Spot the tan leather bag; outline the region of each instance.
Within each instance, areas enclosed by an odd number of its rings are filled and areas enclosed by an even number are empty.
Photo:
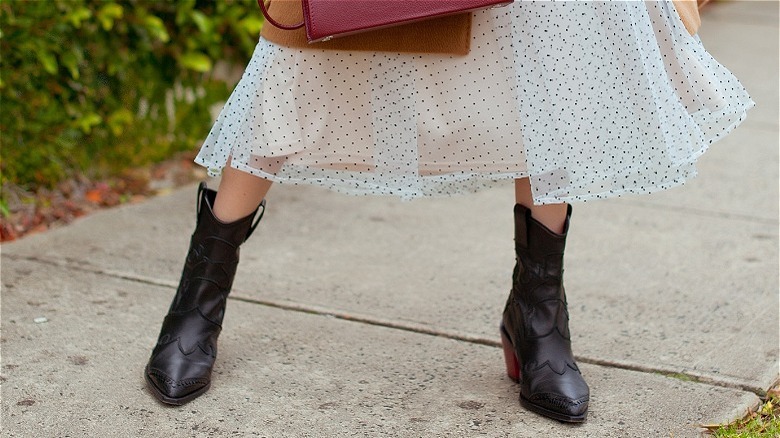
[[[309,44],[303,28],[295,30],[283,30],[267,24],[262,27],[261,36],[266,40],[285,47],[339,50],[384,51],[415,53],[437,53],[459,55],[465,55],[469,53],[471,37],[471,13],[466,13],[389,28],[335,39],[328,41]],[[272,0],[269,5],[269,11],[276,20],[287,25],[300,22],[303,18],[301,0]],[[697,0],[672,0],[686,28],[692,35],[696,33],[701,23],[697,6]]]

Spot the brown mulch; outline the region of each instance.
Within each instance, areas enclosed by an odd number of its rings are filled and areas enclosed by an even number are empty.
[[[2,197],[6,204],[0,213],[0,241],[4,242],[18,239],[26,235],[43,231],[70,223],[77,218],[95,211],[124,204],[139,202],[156,195],[168,192],[179,186],[205,179],[206,173],[203,168],[193,163],[195,152],[186,152],[160,163],[146,167],[127,170],[121,176],[100,180],[91,180],[81,174],[60,182],[55,189],[39,189],[33,192],[11,184],[5,184],[2,188]]]

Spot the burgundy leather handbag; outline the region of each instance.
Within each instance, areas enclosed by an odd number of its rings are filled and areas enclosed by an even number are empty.
[[[327,41],[333,38],[424,20],[482,9],[509,5],[514,0],[302,0],[304,21],[293,25],[286,25],[276,22],[269,14],[264,0],[257,1],[268,23],[281,29],[292,30],[305,27],[308,42]]]

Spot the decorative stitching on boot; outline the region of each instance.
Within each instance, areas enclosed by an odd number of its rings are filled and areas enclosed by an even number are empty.
[[[198,378],[194,378],[182,379],[177,381],[171,378],[164,373],[158,370],[154,369],[150,369],[149,374],[157,377],[162,380],[167,386],[174,387],[182,387],[193,386],[198,384],[202,384],[204,385],[209,383],[209,379]]]
[[[534,394],[530,397],[530,401],[538,401],[552,406],[566,408],[575,407],[580,405],[589,401],[589,396],[582,397],[574,400],[552,393],[540,393]]]
[[[546,366],[553,372],[558,375],[562,375],[566,373],[568,368],[576,372],[581,374],[581,373],[576,364],[565,361],[563,368],[560,372],[553,367],[549,360],[547,360],[541,364],[533,366],[533,362],[525,364],[524,368],[532,372],[538,371]]]

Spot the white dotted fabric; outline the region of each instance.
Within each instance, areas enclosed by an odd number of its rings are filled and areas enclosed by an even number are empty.
[[[648,193],[678,185],[695,175],[695,160],[713,143],[739,124],[753,103],[737,79],[706,52],[698,38],[689,36],[671,3],[659,1],[517,1],[509,7],[474,13],[471,50],[469,56],[328,51],[314,48],[302,50],[279,47],[261,39],[244,74],[205,141],[196,161],[217,176],[232,155],[232,167],[281,183],[314,184],[350,194],[392,194],[407,199],[422,196],[471,192],[507,179],[530,176],[536,204],[567,202],[635,193]]]

